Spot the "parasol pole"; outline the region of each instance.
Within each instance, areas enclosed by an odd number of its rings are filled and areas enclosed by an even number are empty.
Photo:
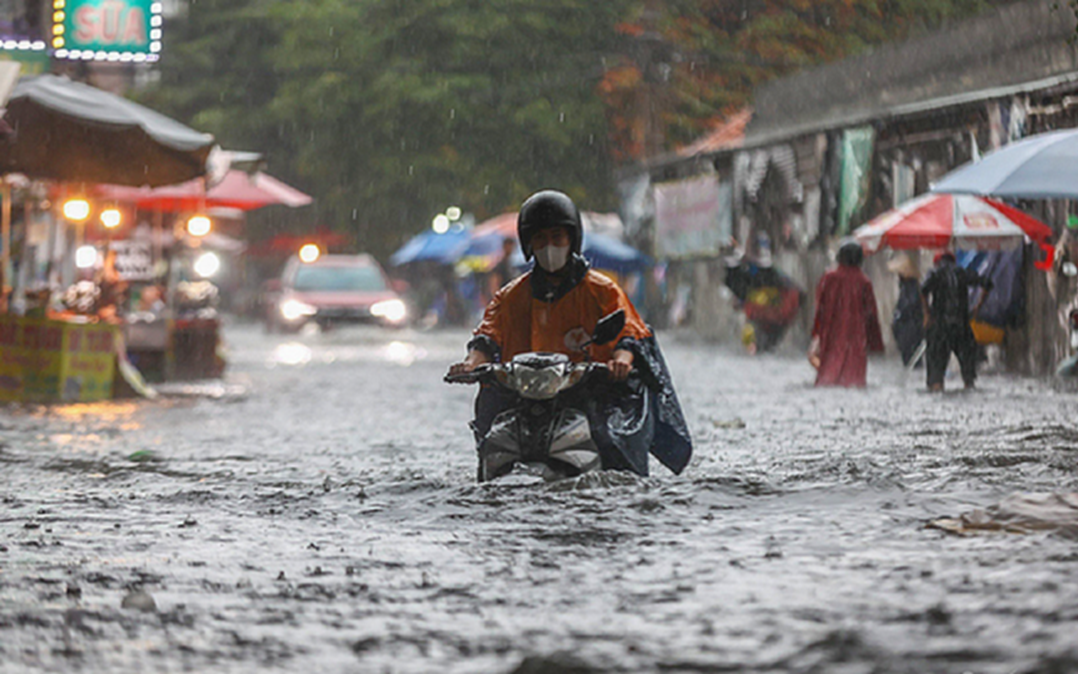
[[[153,254],[154,264],[156,265],[163,260],[164,243],[163,240],[164,233],[163,218],[163,212],[159,204],[154,209],[151,230],[151,238],[153,249]]]
[[[61,184],[60,189],[60,199],[53,201],[52,212],[52,216],[49,220],[48,225],[47,238],[45,280],[46,286],[51,290],[53,286],[53,277],[56,266],[54,260],[62,213],[62,209],[61,205],[66,198],[67,194],[66,184]]]
[[[12,272],[10,251],[11,247],[11,203],[12,189],[5,176],[0,176],[0,198],[2,202],[0,206],[0,247],[2,247],[2,254],[0,254],[0,313],[6,313],[10,311],[9,298],[12,289],[11,276]]]

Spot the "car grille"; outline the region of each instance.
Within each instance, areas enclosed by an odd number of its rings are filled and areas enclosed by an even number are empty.
[[[369,308],[363,307],[334,307],[330,308],[319,308],[316,315],[316,319],[329,320],[339,320],[343,321],[352,320],[356,321],[365,320],[369,320],[372,318]]]

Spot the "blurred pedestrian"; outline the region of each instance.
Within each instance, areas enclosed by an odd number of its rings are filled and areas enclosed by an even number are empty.
[[[893,314],[892,331],[904,365],[910,366],[914,355],[924,338],[924,317],[920,294],[920,282],[918,270],[909,254],[901,253],[888,263],[888,269],[898,275],[899,293],[897,303]]]
[[[748,352],[753,355],[774,350],[780,343],[790,326],[794,323],[803,300],[804,292],[787,276],[773,266],[771,256],[767,253],[756,258],[737,261],[733,266],[727,266],[725,283],[738,299],[746,319],[742,332],[742,341]]]
[[[955,354],[959,360],[962,378],[966,389],[973,389],[976,376],[977,347],[970,323],[971,317],[975,317],[993,285],[990,279],[957,265],[955,254],[943,251],[935,257],[933,269],[921,287],[921,296],[927,345],[926,356],[927,383],[929,391],[942,391],[944,387],[944,378],[951,353]],[[972,284],[985,288],[971,313],[969,307],[969,288]]]
[[[517,276],[513,261],[513,255],[516,249],[516,245],[512,237],[506,237],[502,242],[502,250],[501,257],[488,276],[488,286],[487,303],[503,287]]]
[[[870,281],[860,268],[863,260],[863,252],[859,243],[850,242],[841,246],[837,254],[838,267],[821,277],[816,293],[816,311],[809,357],[811,361],[819,364],[815,386],[866,387],[867,352],[882,352],[884,348],[873,289]]]

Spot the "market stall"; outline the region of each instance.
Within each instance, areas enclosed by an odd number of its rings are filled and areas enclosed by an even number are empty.
[[[130,299],[130,278],[120,271],[137,258],[147,258],[146,250],[123,244],[130,214],[114,204],[91,199],[88,184],[105,181],[136,186],[172,184],[204,176],[214,139],[133,102],[64,77],[43,75],[22,78],[11,92],[3,120],[18,133],[0,135],[0,170],[5,188],[2,213],[5,233],[11,228],[14,202],[21,224],[17,245],[4,246],[5,257],[17,252],[17,273],[5,271],[5,286],[13,289],[0,314],[0,400],[45,402],[98,400],[112,395],[117,372],[139,377],[128,365],[124,347],[125,315]]]
[[[149,281],[166,308],[164,315],[150,316],[145,306],[133,307],[128,323],[127,348],[132,360],[152,381],[185,380],[220,377],[225,364],[220,354],[220,324],[216,309],[223,275],[240,267],[238,257],[246,250],[244,243],[214,230],[216,221],[207,214],[227,209],[242,215],[248,211],[272,205],[299,207],[311,203],[311,197],[260,171],[247,172],[233,169],[226,172],[222,180],[212,185],[201,179],[154,188],[136,188],[119,185],[96,185],[93,192],[97,199],[118,204],[152,215],[157,224],[150,235],[154,240],[153,251],[163,251],[168,263],[168,275],[161,284],[152,279],[132,279],[133,287],[141,294]],[[161,226],[167,217],[171,225]]]

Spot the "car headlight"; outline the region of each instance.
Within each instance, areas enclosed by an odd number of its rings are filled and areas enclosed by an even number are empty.
[[[311,316],[317,313],[317,308],[311,305],[296,299],[288,299],[280,304],[280,313],[285,320],[292,321],[305,317]]]
[[[383,318],[392,323],[398,323],[404,320],[407,314],[407,310],[404,302],[398,299],[392,299],[375,303],[370,310],[372,316]]]
[[[536,400],[543,400],[552,398],[569,385],[572,378],[570,369],[562,365],[538,368],[538,369],[524,366],[514,367],[508,377],[510,386],[524,398]]]

